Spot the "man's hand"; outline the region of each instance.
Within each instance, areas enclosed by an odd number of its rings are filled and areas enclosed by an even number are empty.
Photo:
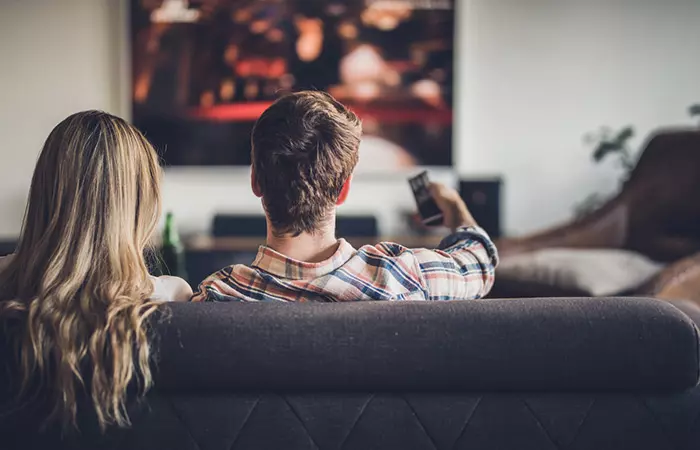
[[[466,205],[459,195],[457,191],[440,183],[431,183],[429,187],[430,192],[438,207],[442,212],[444,220],[444,226],[451,228],[454,232],[458,227],[469,226],[475,226],[477,225]]]

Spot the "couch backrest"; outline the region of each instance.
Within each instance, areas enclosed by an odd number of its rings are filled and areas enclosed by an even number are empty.
[[[157,382],[157,389],[210,389],[355,390],[494,391],[677,390],[697,385],[699,374],[697,329],[689,318],[669,304],[653,299],[525,299],[441,302],[372,302],[325,304],[241,303],[219,304],[172,304],[169,318],[155,327],[161,340]]]
[[[657,407],[665,411],[680,406],[672,399],[693,399],[683,391],[698,384],[698,331],[688,317],[668,303],[647,299],[518,299],[451,302],[377,302],[322,304],[236,303],[168,305],[169,312],[154,323],[159,357],[156,386],[144,403],[130,402],[129,411],[135,426],[128,430],[110,429],[107,435],[100,434],[88,397],[78,406],[79,433],[62,434],[56,423],[43,432],[36,432],[47,407],[41,401],[19,408],[8,402],[8,371],[0,369],[0,448],[113,449],[160,448],[322,448],[310,444],[307,430],[294,440],[283,432],[291,427],[298,431],[302,419],[289,409],[292,401],[313,406],[313,415],[304,414],[301,430],[330,413],[335,419],[318,421],[320,429],[341,425],[349,430],[334,441],[345,441],[353,430],[352,415],[362,414],[373,398],[377,404],[367,411],[378,430],[355,432],[356,448],[379,445],[383,441],[382,423],[394,434],[407,431],[405,418],[417,415],[402,398],[417,399],[438,422],[466,420],[461,403],[492,396],[495,401],[484,400],[488,429],[507,430],[513,423],[513,405],[523,406],[523,398],[541,397],[547,406],[557,397],[556,410],[566,412],[572,398],[586,399],[588,395],[606,395],[628,420],[620,420],[619,427],[647,427],[639,417],[637,398],[661,395],[670,400]],[[681,405],[672,417],[687,421],[696,416],[695,409]],[[0,347],[1,362],[12,367],[9,349]],[[603,437],[609,428],[599,424],[593,431]],[[244,427],[251,433],[247,440],[238,440]],[[406,448],[411,437],[399,439],[404,444],[387,448]],[[280,439],[267,439],[269,434],[284,433]],[[528,427],[539,423],[526,416]],[[438,431],[437,437],[448,438],[446,431]],[[247,424],[257,406],[255,421]],[[653,443],[637,448],[659,448]],[[618,424],[618,417],[604,416]]]
[[[695,200],[700,197],[700,130],[665,130],[654,135],[648,141],[638,162],[622,192],[623,201],[628,205],[628,228],[626,247],[662,259],[674,260],[688,255],[700,250],[700,202]]]
[[[697,385],[699,375],[698,333],[691,319],[670,304],[658,300],[629,298],[605,299],[556,299],[552,298],[437,302],[368,302],[346,303],[239,303],[169,304],[154,324],[156,355],[156,390],[323,390],[496,391],[679,390]],[[1,352],[3,365],[11,366],[13,352],[6,348]],[[2,369],[0,378],[8,372]]]

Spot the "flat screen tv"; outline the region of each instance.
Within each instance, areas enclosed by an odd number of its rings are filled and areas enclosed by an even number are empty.
[[[308,89],[325,90],[355,111],[363,122],[364,135],[360,150],[359,171],[391,172],[418,166],[452,166],[454,0],[130,0],[133,121],[161,151],[167,166],[205,166],[248,165],[250,161],[250,133],[255,120],[277,98],[284,93]]]

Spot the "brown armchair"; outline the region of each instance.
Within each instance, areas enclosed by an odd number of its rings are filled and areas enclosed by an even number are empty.
[[[555,247],[582,248],[612,248],[636,251],[654,260],[669,263],[677,261],[700,252],[700,130],[663,130],[653,135],[648,141],[635,168],[618,195],[596,211],[580,219],[540,232],[525,237],[500,239],[497,243],[502,259],[520,253]],[[536,295],[580,295],[582,292],[560,292],[538,284],[511,280],[497,275],[496,285],[491,295],[495,297],[518,297]],[[668,274],[661,273],[658,279],[675,279]],[[647,287],[662,291],[662,287],[650,283]],[[672,265],[666,270],[677,270]],[[693,261],[700,264],[700,257]]]

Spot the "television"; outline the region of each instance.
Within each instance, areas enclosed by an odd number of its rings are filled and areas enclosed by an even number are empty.
[[[131,0],[130,9],[132,80],[132,118],[134,123],[162,153],[167,166],[244,166],[250,164],[250,134],[255,120],[277,98],[286,93],[309,89],[324,90],[353,110],[363,122],[363,137],[360,149],[358,172],[389,172],[421,166],[447,167],[452,166],[453,83],[454,0]]]

